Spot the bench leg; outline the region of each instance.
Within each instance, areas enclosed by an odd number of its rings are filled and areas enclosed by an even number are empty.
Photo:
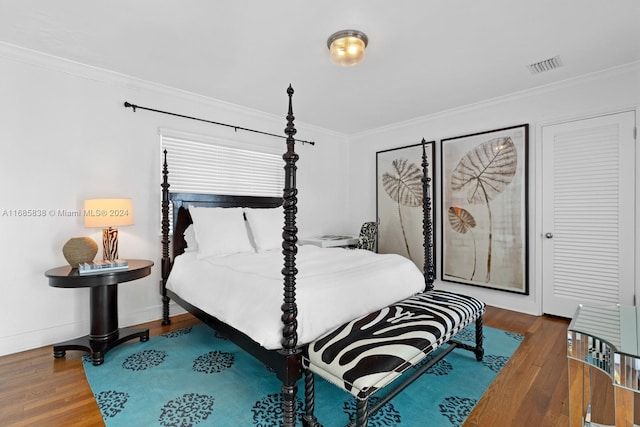
[[[314,374],[310,370],[306,369],[304,371],[305,393],[305,413],[302,418],[303,426],[306,427],[322,427],[315,416],[314,412],[315,408],[315,385]]]
[[[357,399],[356,404],[356,427],[367,427],[368,423],[368,399]]]
[[[484,353],[483,342],[483,319],[482,315],[476,319],[475,324],[475,331],[476,347],[474,351],[477,361],[482,361]]]
[[[447,342],[454,345],[458,348],[473,352],[475,356],[477,361],[482,361],[484,356],[483,339],[483,319],[480,315],[475,321],[475,345],[470,345],[466,343],[452,339]]]

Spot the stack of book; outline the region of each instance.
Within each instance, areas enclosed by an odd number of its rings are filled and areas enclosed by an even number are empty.
[[[78,271],[80,275],[93,274],[97,274],[112,271],[120,270],[124,270],[128,268],[128,262],[125,260],[121,260],[117,259],[112,261],[99,261],[80,263],[78,267]]]
[[[318,237],[308,238],[303,238],[298,241],[299,244],[304,245],[310,244],[324,248],[331,247],[344,247],[353,246],[358,243],[358,238],[353,236],[343,235],[323,235]]]

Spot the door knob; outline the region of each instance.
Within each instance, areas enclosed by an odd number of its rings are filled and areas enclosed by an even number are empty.
[[[545,235],[545,236],[547,239],[551,239],[553,236],[553,234],[549,232],[548,231]]]

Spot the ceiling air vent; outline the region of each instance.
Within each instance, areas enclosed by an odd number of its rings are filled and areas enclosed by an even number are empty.
[[[561,67],[562,63],[559,56],[555,56],[555,57],[547,59],[534,63],[528,65],[527,67],[531,73],[535,75],[540,73],[545,72]]]

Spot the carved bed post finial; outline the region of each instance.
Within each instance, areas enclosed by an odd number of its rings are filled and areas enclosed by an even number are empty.
[[[284,240],[282,244],[284,259],[284,302],[282,306],[283,335],[282,342],[283,349],[291,351],[297,347],[297,310],[295,298],[295,281],[297,270],[295,264],[295,259],[297,252],[297,228],[296,223],[297,203],[296,172],[297,168],[295,164],[299,158],[295,151],[295,141],[294,136],[297,132],[294,125],[294,117],[292,107],[292,96],[294,91],[290,84],[287,90],[289,98],[289,105],[287,117],[287,126],[285,130],[287,137],[287,151],[283,156],[285,163],[285,185],[283,195],[283,203],[285,222],[282,235]]]
[[[168,177],[167,150],[165,149],[163,153],[163,181],[161,185],[162,191],[162,202],[161,206],[162,212],[161,229],[162,227],[162,249],[161,272],[161,290],[163,309],[163,317],[162,324],[166,325],[170,323],[169,314],[169,299],[166,292],[166,284],[170,271],[171,264],[169,246],[170,241],[169,234],[169,188]]]
[[[283,194],[284,224],[282,235],[283,239],[282,246],[284,258],[284,267],[282,271],[284,278],[284,295],[282,307],[282,353],[287,356],[286,367],[287,372],[283,381],[281,393],[282,397],[283,423],[284,427],[293,427],[297,424],[296,415],[296,402],[297,388],[296,381],[299,376],[300,364],[299,357],[300,349],[297,348],[297,316],[296,293],[296,276],[297,272],[295,260],[297,252],[297,236],[296,215],[297,211],[296,164],[298,156],[295,152],[295,141],[294,136],[296,132],[292,104],[293,89],[290,84],[287,90],[289,101],[286,129],[285,127],[287,151],[283,156],[285,173],[285,184]]]
[[[423,230],[424,240],[423,244],[424,248],[424,267],[425,289],[427,291],[433,290],[435,277],[433,261],[433,231],[431,215],[431,204],[430,179],[428,175],[428,163],[425,146],[426,142],[423,137],[421,144],[422,144],[422,163],[423,175],[422,179],[423,187]]]

